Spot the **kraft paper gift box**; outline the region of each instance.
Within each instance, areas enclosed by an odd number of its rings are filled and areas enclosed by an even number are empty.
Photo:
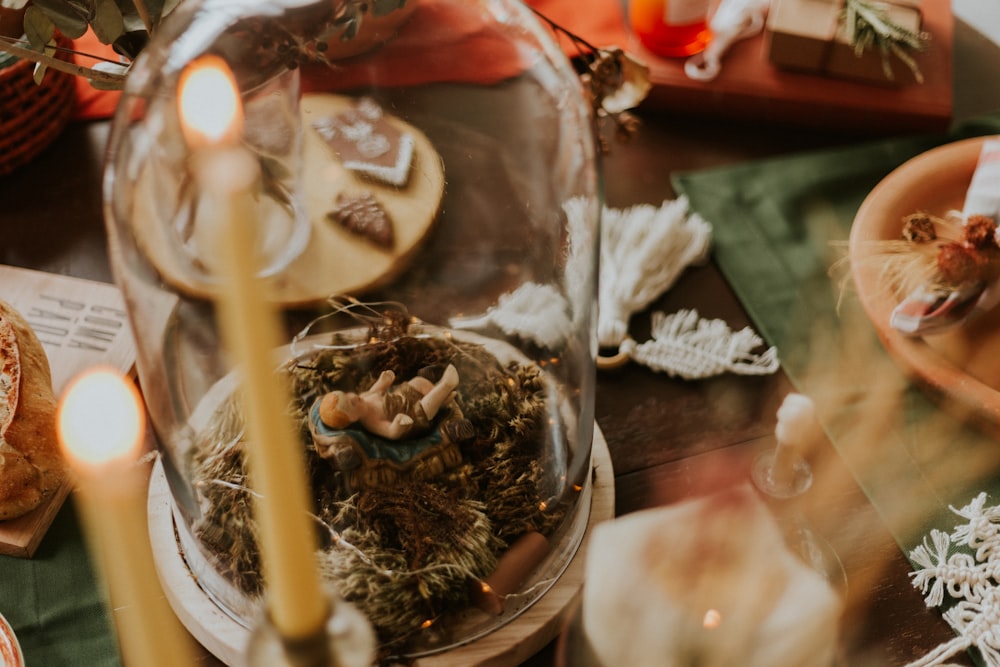
[[[877,47],[870,47],[859,57],[847,40],[846,28],[841,23],[842,0],[772,0],[767,23],[769,61],[777,67],[882,85],[906,85],[915,83],[915,77],[908,67],[893,53],[888,55],[893,77],[887,77],[883,69],[883,55]],[[885,3],[890,20],[915,33],[920,32],[922,21],[918,0],[893,0]],[[911,53],[915,58],[919,62],[919,54]]]

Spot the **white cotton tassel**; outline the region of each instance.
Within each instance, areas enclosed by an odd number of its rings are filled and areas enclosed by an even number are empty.
[[[572,333],[573,326],[568,313],[567,300],[553,286],[534,283],[524,283],[512,292],[502,295],[495,306],[479,317],[469,318],[451,318],[450,325],[457,329],[476,329],[494,325],[507,334],[534,341],[542,347],[555,348],[567,340]]]
[[[631,315],[644,309],[674,283],[678,277],[689,265],[706,261],[710,250],[712,226],[696,213],[689,214],[687,197],[682,196],[661,206],[639,205],[624,210],[604,208],[600,261],[598,341],[601,346],[617,347],[627,338],[628,321]]]
[[[774,373],[780,367],[776,348],[772,347],[759,354],[754,354],[754,350],[763,345],[763,340],[748,327],[736,332],[732,331],[724,321],[701,319],[696,310],[682,310],[668,316],[661,312],[652,313],[652,339],[640,344],[629,338],[622,343],[621,352],[633,360],[654,370],[685,379],[699,379],[727,372],[743,375],[762,375]]]

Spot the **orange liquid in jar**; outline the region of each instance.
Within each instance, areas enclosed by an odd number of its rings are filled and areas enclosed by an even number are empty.
[[[646,48],[658,55],[670,57],[679,57],[691,55],[702,51],[711,40],[712,35],[708,27],[709,0],[628,0],[629,23],[633,32]]]

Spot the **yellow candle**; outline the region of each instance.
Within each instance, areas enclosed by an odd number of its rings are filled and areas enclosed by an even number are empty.
[[[137,464],[144,437],[144,414],[141,400],[134,386],[113,369],[96,368],[76,378],[64,392],[57,416],[59,438],[68,462],[78,481],[77,494],[82,503],[88,534],[107,584],[125,664],[155,667],[193,664],[193,654],[189,639],[166,602],[152,566],[152,555],[145,522],[145,473]]]
[[[329,610],[315,558],[317,540],[310,516],[312,503],[301,444],[286,410],[290,393],[277,376],[274,352],[282,342],[276,310],[264,296],[267,287],[257,279],[257,233],[252,196],[260,171],[253,156],[240,145],[242,111],[233,76],[223,61],[210,55],[192,64],[180,85],[179,100],[186,140],[194,150],[195,175],[212,216],[214,245],[220,282],[217,297],[223,341],[241,375],[242,398],[247,422],[247,460],[252,485],[259,495],[255,508],[259,529],[261,559],[270,618],[283,638],[301,639],[322,631]]]

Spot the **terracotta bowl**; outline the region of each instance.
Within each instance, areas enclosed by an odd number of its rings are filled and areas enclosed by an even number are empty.
[[[0,665],[7,667],[24,667],[24,661],[20,646],[16,637],[12,629],[4,617],[0,614]]]
[[[871,254],[870,241],[900,239],[904,216],[919,211],[944,216],[949,210],[961,210],[985,138],[975,138],[947,144],[918,155],[894,170],[873,189],[859,209],[850,234],[849,253],[854,281],[862,304],[886,349],[903,370],[937,397],[954,400],[953,406],[970,415],[995,434],[1000,434],[1000,307],[952,331],[923,338],[907,337],[889,326],[890,315],[898,300],[879,278],[879,267],[864,259]]]

